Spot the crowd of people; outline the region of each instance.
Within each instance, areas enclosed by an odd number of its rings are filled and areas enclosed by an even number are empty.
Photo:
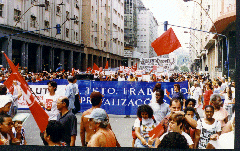
[[[133,124],[133,136],[132,147],[147,148],[173,148],[186,149],[227,148],[232,149],[234,145],[235,117],[234,107],[235,101],[235,82],[224,77],[211,79],[206,75],[188,74],[188,73],[157,76],[155,74],[147,73],[151,77],[149,81],[157,82],[153,90],[151,103],[145,104],[139,106],[136,114],[137,118]],[[50,73],[46,72],[37,74],[31,73],[27,74],[23,72],[22,75],[27,82],[36,82],[45,80],[49,80],[48,84],[48,92],[39,103],[45,110],[49,117],[49,122],[45,131],[40,134],[44,145],[55,146],[75,146],[77,131],[77,119],[75,115],[79,111],[75,102],[81,103],[78,87],[76,83],[77,80],[75,76],[71,76],[71,72],[58,72]],[[104,96],[99,92],[93,91],[90,96],[91,108],[82,113],[80,127],[80,135],[82,146],[93,147],[121,147],[113,131],[109,122],[109,117],[105,110],[101,109],[102,100]],[[9,94],[5,85],[0,85],[0,134],[1,144],[8,145],[27,145],[23,127],[21,121],[11,121],[17,112],[16,100],[22,96],[20,88],[14,81],[15,91],[13,94]],[[144,81],[143,78],[135,74],[124,74],[118,71],[114,74],[108,76],[103,73],[97,73],[93,76],[95,81]],[[171,96],[167,92],[167,96],[170,100],[170,104],[163,102],[164,94],[160,82],[183,82],[188,81],[188,92],[187,96],[182,93],[179,84],[174,84],[174,91]],[[69,83],[66,88],[65,94],[58,96],[55,92],[57,88],[57,84],[53,79],[67,79]],[[150,136],[148,133],[157,127],[161,129],[161,133]],[[2,73],[1,80],[4,81],[8,78],[9,73]],[[199,114],[197,109],[202,108],[203,114]],[[226,138],[225,144],[220,143]]]

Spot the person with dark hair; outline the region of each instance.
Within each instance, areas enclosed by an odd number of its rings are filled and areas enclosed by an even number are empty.
[[[142,148],[148,148],[148,141],[149,137],[148,133],[154,128],[157,126],[156,121],[153,117],[153,112],[152,108],[148,105],[142,104],[144,105],[139,106],[137,111],[137,115],[138,117],[135,121],[134,125],[135,129],[135,134],[137,138],[135,142],[135,147]],[[154,142],[152,145],[154,146]]]
[[[20,140],[14,137],[12,130],[13,123],[12,120],[11,116],[7,114],[0,114],[0,144],[3,145],[18,145],[20,144]],[[19,136],[22,134],[18,131],[16,135]]]
[[[45,112],[48,114],[49,118],[48,120],[50,121],[53,120],[57,120],[57,116],[59,113],[58,109],[57,108],[57,101],[59,97],[55,92],[57,89],[57,83],[54,81],[49,81],[48,83],[47,81],[48,89],[48,93],[43,96],[43,100],[40,102],[40,106],[41,105],[45,108]],[[44,137],[44,133],[40,133],[40,137],[41,137],[43,142],[45,146],[49,144],[45,141]]]
[[[152,94],[152,98],[150,102],[154,102],[155,104],[156,100],[156,91],[160,89],[161,89],[161,83],[156,83],[156,84],[153,89]]]
[[[161,89],[157,89],[155,92],[156,102],[152,102],[148,105],[153,109],[153,114],[157,122],[158,125],[166,115],[171,112],[168,104],[163,101],[164,95],[164,91]]]
[[[185,105],[186,103],[186,107],[191,107],[195,109],[194,115],[193,119],[197,121],[200,117],[196,109],[197,108],[194,108],[196,104],[196,100],[194,99],[187,99]]]
[[[83,112],[81,119],[80,130],[80,134],[82,146],[87,146],[88,143],[91,138],[92,135],[96,133],[91,127],[89,119],[84,116],[89,115],[90,115],[94,109],[99,108],[102,104],[102,99],[104,96],[99,92],[96,91],[92,92],[90,96],[90,99],[92,106],[93,107]],[[119,143],[118,144],[118,140],[117,143],[117,147],[121,147]],[[110,123],[108,126],[109,129],[111,129]]]
[[[205,117],[197,121],[197,126],[195,134],[195,149],[205,149],[210,139],[212,140],[216,140],[219,136],[221,133],[221,123],[217,120],[213,118],[214,111],[214,107],[210,105],[206,105],[208,106],[205,106]]]
[[[183,126],[184,128],[185,123],[187,123],[185,116],[180,113],[171,113],[169,119],[169,131],[163,134],[160,138],[156,140],[156,146],[160,144],[161,144],[161,142],[165,135],[166,135],[170,132],[177,132],[184,136],[186,138],[188,146],[190,147],[188,148],[193,148],[193,144],[194,144],[191,138],[188,134],[183,131]]]
[[[186,123],[185,123],[184,128],[184,130],[192,139],[194,143],[195,136],[195,133],[196,129],[191,127],[190,124]],[[187,116],[188,116],[192,118],[194,117],[196,111],[195,110],[193,107],[188,107],[186,108],[185,108],[184,112],[186,117]]]
[[[161,142],[158,146],[158,148],[176,149],[189,149],[189,146],[185,137],[179,133],[177,132],[170,132],[164,136]]]
[[[76,79],[76,77],[74,76],[68,76],[68,81],[69,83],[66,88],[65,95],[69,100],[69,103],[68,110],[72,110],[71,111],[75,109],[75,104],[74,106],[75,99],[75,95],[78,94],[79,91],[78,88],[77,84],[74,84],[74,82]]]
[[[181,102],[181,104],[184,108],[185,106],[185,102],[186,100],[184,95],[180,90],[180,85],[178,84],[174,84],[174,91],[172,95],[172,98],[168,95],[167,96],[171,101],[171,99],[175,98],[179,99]]]
[[[75,146],[75,142],[77,134],[77,119],[75,115],[73,114],[71,110],[68,110],[69,104],[69,99],[66,97],[59,97],[57,101],[57,108],[60,112],[57,117],[57,121],[58,121],[63,125],[64,129],[62,141],[66,143],[67,146]]]
[[[63,134],[64,128],[60,122],[58,121],[49,121],[49,122],[46,129],[44,133],[44,138],[45,140],[48,144],[48,146],[65,146],[63,145],[65,144],[61,143],[62,137],[63,139]]]

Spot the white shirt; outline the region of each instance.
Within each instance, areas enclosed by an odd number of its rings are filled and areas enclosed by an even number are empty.
[[[152,102],[148,105],[153,109],[153,115],[158,125],[166,115],[170,112],[171,112],[168,104],[167,103],[163,103],[160,105],[157,103]]]
[[[148,134],[151,130],[157,126],[157,124],[153,122],[155,121],[151,118],[146,119],[142,118],[142,125],[140,125],[140,121],[138,117],[135,121],[134,126],[135,127],[140,127],[140,132],[141,136],[144,136],[142,137],[147,136],[145,137],[149,136]]]
[[[200,118],[197,122],[197,127],[195,128],[201,131],[200,134],[199,147],[197,148],[201,149],[205,149],[210,139],[210,136],[217,133],[217,132],[221,132],[221,123],[219,121],[215,120],[215,122],[211,125],[210,125],[206,123],[205,122],[204,118],[203,117],[200,121]]]
[[[189,146],[194,144],[190,136],[186,133],[182,131],[182,132],[181,136],[182,134],[186,139]],[[169,133],[170,132],[167,132],[163,134],[159,139],[161,142],[163,138],[165,138],[163,137]]]
[[[190,91],[193,93],[192,96],[192,98],[196,100],[196,107],[198,104],[198,100],[200,95],[202,95],[202,89],[200,87],[196,87],[192,86]]]
[[[220,135],[218,140],[215,141],[211,140],[208,142],[211,144],[216,148],[214,149],[234,149],[234,131],[230,131],[232,132],[225,133]]]
[[[50,93],[48,93],[44,95],[43,98],[43,103],[45,104],[45,108],[48,108],[49,105],[51,109],[50,111],[45,110],[49,117],[48,121],[49,120],[57,120],[57,116],[59,112],[57,108],[57,100],[59,97],[59,96],[55,94],[54,96],[50,96]]]

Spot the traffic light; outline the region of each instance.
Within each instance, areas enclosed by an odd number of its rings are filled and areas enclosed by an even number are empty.
[[[167,30],[168,21],[164,21],[164,31],[168,31]]]
[[[61,34],[61,25],[59,24],[56,25],[57,33],[57,34]]]

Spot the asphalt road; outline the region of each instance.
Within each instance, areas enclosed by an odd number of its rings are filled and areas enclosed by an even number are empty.
[[[135,115],[130,118],[125,118],[124,119],[125,115],[115,115],[109,114],[110,122],[112,129],[116,136],[118,140],[118,141],[122,147],[132,147],[132,127],[137,116]],[[40,131],[32,115],[30,115],[28,119],[26,121],[23,126],[25,129],[26,140],[28,145],[43,145],[42,141],[40,137]],[[76,146],[82,146],[80,138],[80,122],[82,113],[78,113],[77,115],[76,113],[77,119],[77,129]],[[30,113],[30,111],[28,110],[21,110],[17,112],[20,113]]]
[[[125,115],[117,115],[109,114],[111,127],[116,136],[118,140],[118,141],[122,147],[132,147],[132,127],[134,124],[134,122],[137,117],[136,115],[132,116],[130,117],[132,118],[125,118],[124,119]],[[42,141],[40,137],[40,131],[32,115],[29,116],[29,117],[23,125],[25,129],[27,144],[30,145],[43,145]],[[77,115],[76,113],[77,119],[77,124],[78,122],[77,129],[76,146],[83,146],[81,145],[80,134],[80,122],[82,113],[78,113]],[[197,110],[201,118],[203,114],[202,106],[199,106]],[[30,111],[28,110],[20,110],[19,113],[23,112],[24,113],[30,113]]]

